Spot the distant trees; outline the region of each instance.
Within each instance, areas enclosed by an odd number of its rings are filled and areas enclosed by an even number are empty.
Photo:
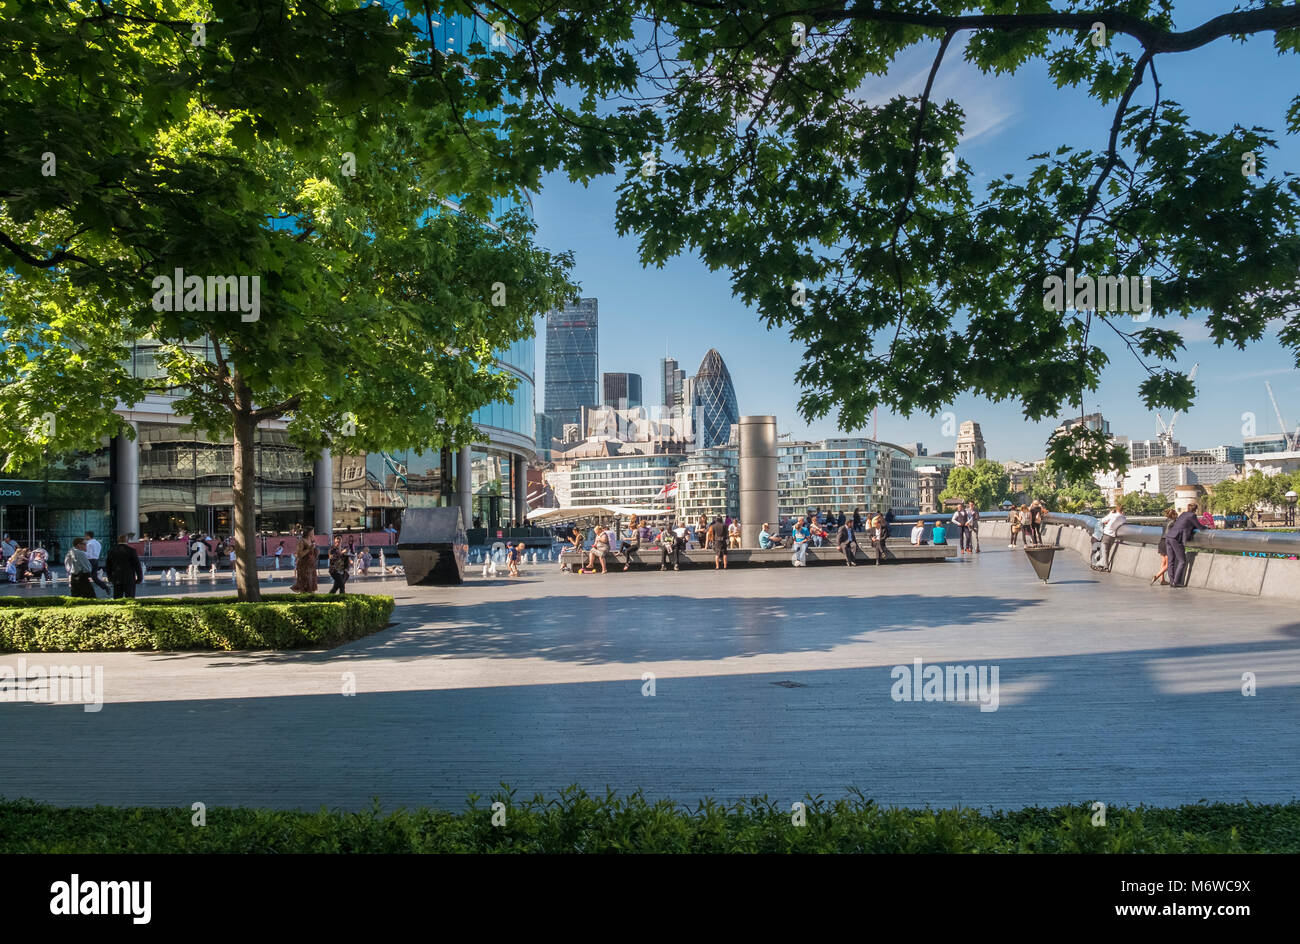
[[[974,500],[980,509],[995,508],[1010,497],[1010,477],[999,463],[986,459],[980,459],[971,467],[962,466],[953,468],[949,474],[947,485],[938,498],[941,502],[951,499]]]
[[[1288,505],[1285,495],[1289,491],[1300,491],[1300,473],[1267,476],[1256,470],[1239,480],[1226,480],[1215,485],[1212,494],[1206,497],[1206,504],[1213,511],[1228,514],[1240,514],[1255,516],[1267,510],[1280,510]]]

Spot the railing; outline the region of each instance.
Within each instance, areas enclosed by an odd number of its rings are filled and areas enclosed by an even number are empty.
[[[1202,529],[1193,533],[1187,544],[1190,548],[1234,553],[1300,555],[1300,532],[1277,532],[1247,531],[1239,529]],[[1120,540],[1130,544],[1157,545],[1164,531],[1158,526],[1126,524],[1116,533]],[[1044,523],[1080,528],[1092,534],[1100,520],[1092,516],[1049,512]],[[898,516],[894,524],[911,523],[919,520],[928,523],[950,521],[951,513]],[[1000,511],[980,512],[980,521],[1006,520],[1008,513]]]

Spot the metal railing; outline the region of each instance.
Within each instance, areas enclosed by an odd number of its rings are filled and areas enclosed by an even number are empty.
[[[1202,529],[1193,533],[1187,544],[1190,548],[1237,553],[1300,555],[1300,532],[1269,532],[1234,529]],[[1130,544],[1157,545],[1164,531],[1158,526],[1126,524],[1119,529],[1118,536],[1121,541]],[[1080,528],[1092,534],[1099,521],[1094,516],[1048,512],[1044,523]],[[911,523],[919,520],[928,523],[949,520],[952,514],[932,514],[897,516],[894,524]],[[1008,513],[1000,511],[980,512],[980,521],[1006,520]]]

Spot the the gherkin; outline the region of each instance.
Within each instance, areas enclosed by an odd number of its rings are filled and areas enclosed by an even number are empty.
[[[730,374],[717,349],[710,349],[702,360],[693,384],[692,410],[697,427],[697,448],[707,448],[728,444],[732,424],[738,423],[739,415],[737,400]]]

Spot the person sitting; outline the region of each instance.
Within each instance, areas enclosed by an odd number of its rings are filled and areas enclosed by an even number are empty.
[[[932,530],[932,543],[936,546],[946,545],[946,530],[942,521],[936,521]]]
[[[39,583],[49,575],[48,562],[48,552],[43,548],[39,547],[31,551],[27,567],[29,575]]]
[[[855,555],[855,545],[853,532],[846,522],[838,526],[836,537],[837,546],[844,555],[847,566],[856,566]]]
[[[583,573],[594,573],[596,561],[599,561],[602,574],[607,573],[606,558],[610,551],[610,538],[608,530],[598,524],[595,528],[595,535],[592,547],[588,555],[587,566],[583,569]]]
[[[924,535],[924,523],[918,520],[915,524],[911,532],[910,539],[910,543],[914,546],[920,546],[925,544]]]
[[[778,541],[771,532],[769,523],[764,523],[758,537],[758,540],[760,549],[767,550],[779,545]]]
[[[739,519],[735,519],[730,522],[728,529],[729,543],[731,548],[736,549],[741,548],[741,527]]]

